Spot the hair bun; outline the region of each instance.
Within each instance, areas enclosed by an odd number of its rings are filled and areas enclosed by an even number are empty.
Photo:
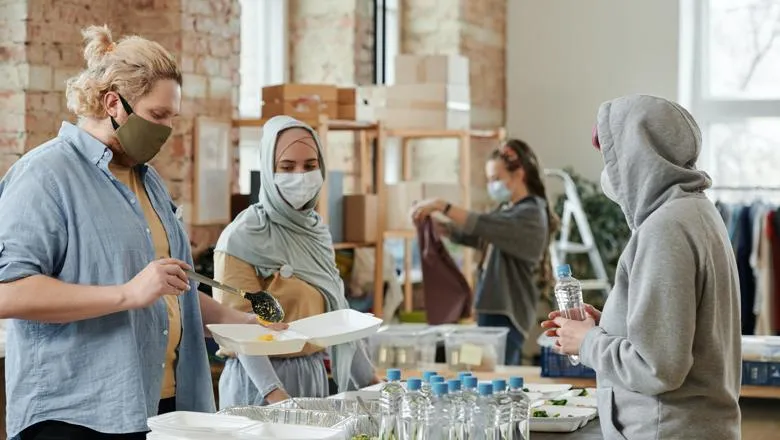
[[[113,51],[116,46],[112,38],[111,32],[107,26],[91,26],[83,30],[82,35],[85,42],[84,57],[87,62],[88,67],[91,67],[104,58],[109,52]]]

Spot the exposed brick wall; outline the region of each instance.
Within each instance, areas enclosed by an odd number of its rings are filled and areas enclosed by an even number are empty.
[[[239,0],[124,0],[118,1],[62,0],[13,0],[0,3],[0,74],[4,79],[0,86],[0,175],[22,154],[55,136],[63,120],[76,121],[66,108],[64,93],[66,79],[78,73],[83,67],[81,28],[95,24],[108,24],[116,40],[126,34],[136,34],[159,42],[179,60],[184,76],[181,118],[176,122],[173,135],[153,164],[163,176],[176,203],[185,205],[185,214],[192,199],[193,122],[198,115],[231,118],[237,114],[239,35]],[[190,227],[191,239],[198,244],[215,242],[221,227]],[[237,173],[234,188],[237,193]]]
[[[362,35],[356,24],[365,22],[363,7],[370,2],[363,0],[290,0],[289,5],[290,32],[289,37],[290,81],[302,83],[331,84],[350,86],[356,84],[356,79],[359,48],[363,45],[359,41],[358,35]],[[330,170],[345,171],[344,192],[349,193],[357,191],[358,164],[354,153],[355,136],[348,132],[331,132],[328,137],[326,145],[326,162]]]

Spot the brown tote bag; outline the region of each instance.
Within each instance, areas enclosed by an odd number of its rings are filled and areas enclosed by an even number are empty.
[[[424,299],[428,324],[432,325],[456,323],[461,319],[469,316],[470,312],[471,290],[465,278],[447,250],[435,230],[433,221],[430,217],[417,225],[418,239],[420,250],[423,280]]]

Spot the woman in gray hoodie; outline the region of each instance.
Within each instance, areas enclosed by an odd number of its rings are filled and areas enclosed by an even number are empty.
[[[579,354],[582,362],[597,372],[599,413],[602,430],[606,439],[739,439],[741,414],[738,403],[741,375],[740,293],[735,259],[725,226],[717,210],[702,192],[712,184],[708,175],[694,166],[701,150],[701,132],[691,115],[680,105],[660,98],[634,95],[607,102],[600,107],[593,143],[601,151],[605,164],[601,183],[606,195],[620,205],[633,234],[620,258],[613,287],[602,314],[594,313],[585,321],[569,321],[554,313],[543,324],[549,335],[558,337],[557,346],[562,353]]]

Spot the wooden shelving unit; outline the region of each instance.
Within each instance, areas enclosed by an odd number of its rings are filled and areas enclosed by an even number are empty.
[[[470,157],[470,143],[472,138],[501,140],[506,138],[505,128],[501,128],[494,130],[454,130],[394,129],[385,130],[384,135],[389,138],[401,138],[401,171],[402,181],[408,181],[412,179],[411,158],[412,154],[410,141],[417,139],[457,139],[459,143],[459,184],[461,192],[461,205],[467,207],[471,206]],[[383,179],[376,179],[381,183],[376,191],[379,202],[379,229],[384,240],[391,239],[404,239],[404,311],[411,312],[413,308],[411,271],[412,267],[412,253],[411,242],[416,236],[416,230],[386,230],[385,225],[386,213],[386,185]],[[384,289],[384,281],[381,276],[375,279],[374,294],[374,315],[381,316],[383,311]],[[463,270],[467,281],[473,288],[473,250],[465,248]],[[377,273],[382,273],[384,255],[383,244],[377,248],[376,257]],[[379,149],[377,153],[383,157],[384,151]]]

